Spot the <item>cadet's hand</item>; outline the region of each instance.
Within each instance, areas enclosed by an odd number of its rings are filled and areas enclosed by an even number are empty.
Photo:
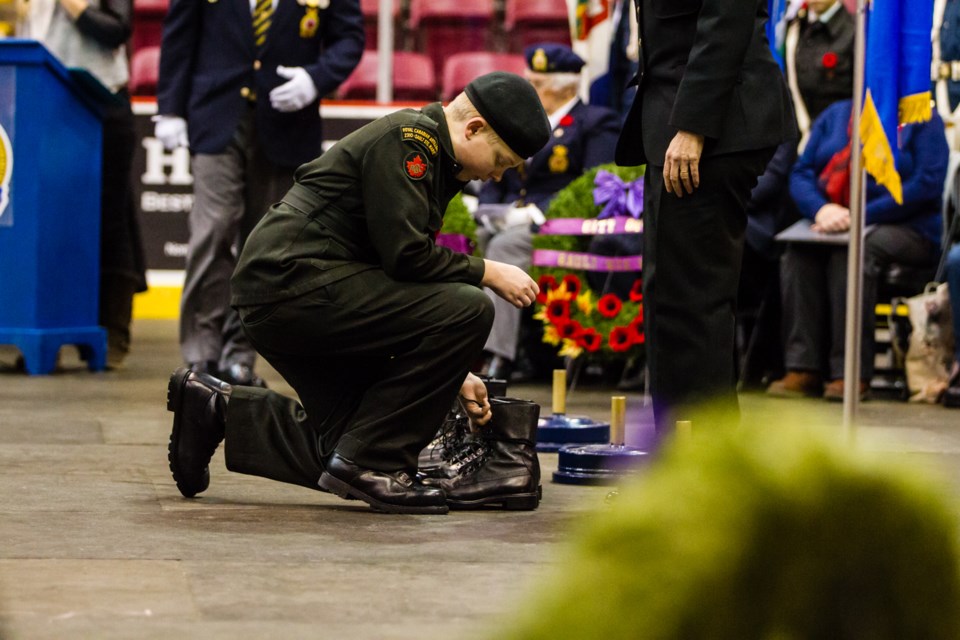
[[[848,231],[850,227],[850,216],[849,209],[840,205],[832,203],[829,203],[820,208],[815,217],[814,223],[810,229],[824,233],[840,233]]]
[[[524,271],[516,266],[485,259],[485,272],[481,284],[491,289],[500,297],[519,308],[528,306],[534,302],[539,291],[537,283]]]
[[[189,145],[186,121],[182,118],[175,116],[158,115],[153,117],[155,125],[154,135],[163,145],[165,149],[169,151],[181,146],[185,147]]]
[[[705,138],[701,135],[679,130],[672,140],[666,152],[663,176],[666,191],[682,198],[684,189],[690,195],[700,184],[699,168],[699,162]]]
[[[492,416],[486,387],[481,379],[469,372],[462,385],[460,392],[460,402],[474,427],[478,427],[487,423]]]
[[[308,74],[306,70],[301,67],[290,67],[278,66],[276,71],[279,76],[288,79],[287,82],[273,89],[269,95],[271,106],[278,111],[285,112],[297,111],[305,107],[317,98],[318,92],[312,78]]]

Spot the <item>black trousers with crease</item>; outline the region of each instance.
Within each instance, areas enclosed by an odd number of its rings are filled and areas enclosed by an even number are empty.
[[[725,415],[735,420],[739,415],[736,392],[735,341],[735,311],[746,224],[746,204],[752,190],[774,152],[773,148],[703,158],[699,164],[700,184],[693,194],[675,195],[665,191],[662,166],[648,165],[645,174],[643,286],[650,386],[658,435],[671,431],[676,420],[687,420],[702,403],[710,402],[715,415]]]

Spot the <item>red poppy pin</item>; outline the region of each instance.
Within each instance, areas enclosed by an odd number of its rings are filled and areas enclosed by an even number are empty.
[[[827,69],[831,69],[835,68],[838,62],[838,55],[830,50],[823,55],[822,60],[822,66]]]
[[[574,123],[574,119],[571,115],[567,114],[560,119],[559,125],[564,127],[572,125]]]
[[[422,153],[416,152],[410,152],[404,159],[404,169],[409,178],[416,180],[420,180],[424,178],[427,172],[429,166]]]

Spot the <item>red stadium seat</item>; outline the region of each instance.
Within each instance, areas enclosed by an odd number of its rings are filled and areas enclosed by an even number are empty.
[[[441,89],[441,100],[446,101],[451,100],[459,94],[469,82],[481,75],[494,71],[507,71],[523,75],[526,65],[524,56],[516,54],[495,53],[484,51],[478,51],[454,54],[449,57],[444,65]]]
[[[378,21],[380,0],[361,0],[360,4],[363,17],[365,32],[365,49],[378,49]],[[394,47],[400,41],[399,36],[399,25],[397,20],[400,10],[400,0],[392,0],[393,10],[392,14],[394,26]]]
[[[436,78],[431,61],[426,55],[409,52],[394,52],[393,60],[394,100],[427,102],[436,100],[437,96]],[[342,99],[375,99],[376,95],[378,56],[377,51],[365,50],[358,66],[339,88],[338,97]]]
[[[135,51],[131,57],[130,72],[130,78],[128,86],[131,95],[150,96],[156,95],[159,66],[160,46],[148,46]]]
[[[521,52],[526,46],[540,42],[556,42],[570,46],[571,39],[568,12],[566,0],[506,0],[504,28],[507,34],[510,51]]]
[[[494,7],[493,0],[411,0],[410,7],[409,29],[414,38],[416,50],[426,53],[434,61],[434,70],[438,77],[441,73],[445,60],[456,52],[491,49],[491,28],[494,16]]]
[[[152,46],[159,46],[161,42],[163,20],[168,10],[169,0],[134,0],[133,6],[131,50],[135,52],[140,49]]]

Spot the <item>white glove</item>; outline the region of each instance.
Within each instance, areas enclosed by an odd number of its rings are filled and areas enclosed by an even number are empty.
[[[269,95],[272,107],[278,111],[285,112],[291,112],[300,110],[315,100],[319,94],[312,79],[303,67],[290,67],[278,66],[276,71],[280,77],[287,78],[287,82],[273,89]]]
[[[182,118],[175,116],[158,115],[151,118],[155,124],[154,136],[161,141],[165,149],[169,151],[181,146],[185,147],[189,146],[186,120]]]

